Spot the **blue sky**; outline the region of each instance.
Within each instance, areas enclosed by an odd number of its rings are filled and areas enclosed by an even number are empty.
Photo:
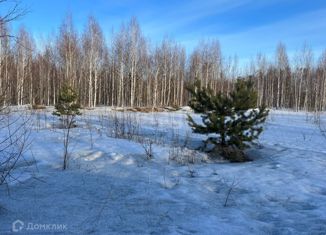
[[[290,56],[300,49],[306,41],[317,56],[326,48],[326,0],[195,0],[167,0],[161,1],[121,0],[115,1],[109,0],[23,0],[22,2],[29,7],[30,11],[25,17],[15,24],[14,28],[21,24],[31,31],[36,38],[44,38],[57,30],[67,12],[71,12],[77,29],[82,30],[89,15],[94,15],[101,25],[105,35],[109,37],[113,29],[118,29],[122,22],[126,22],[133,16],[137,17],[145,36],[149,38],[154,45],[167,36],[184,45],[189,53],[203,39],[216,38],[220,41],[223,53],[227,56],[237,54],[240,60],[246,61],[253,57],[259,52],[269,55],[274,54],[276,45],[281,41],[286,44]]]

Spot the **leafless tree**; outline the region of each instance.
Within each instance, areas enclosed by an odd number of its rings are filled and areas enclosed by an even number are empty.
[[[10,40],[10,21],[17,18],[4,15],[0,28],[0,63],[0,93],[6,97],[5,101],[17,105],[27,104],[56,105],[60,88],[66,82],[80,93],[79,103],[84,106],[93,107],[97,105],[107,105],[123,107],[142,107],[147,106],[157,110],[164,106],[180,106],[187,105],[190,95],[186,88],[190,84],[196,79],[200,80],[203,86],[211,89],[216,93],[228,94],[232,91],[235,79],[242,78],[253,80],[256,86],[258,96],[257,105],[266,105],[272,108],[288,108],[296,110],[317,111],[325,110],[326,106],[325,60],[323,55],[315,65],[311,49],[306,45],[295,57],[289,58],[285,45],[281,43],[277,46],[274,60],[270,60],[265,55],[260,54],[247,66],[239,65],[237,57],[225,57],[222,53],[218,40],[203,40],[187,58],[184,47],[170,38],[165,38],[154,46],[144,37],[137,19],[133,18],[116,31],[112,31],[112,37],[109,42],[105,40],[103,31],[94,17],[90,17],[83,33],[79,35],[74,26],[72,18],[69,14],[64,20],[57,35],[51,35],[45,42],[41,50],[35,48],[33,37],[22,27],[16,36],[17,40]],[[10,15],[21,16],[15,7]],[[7,1],[0,0],[0,5]]]
[[[0,15],[0,28],[4,28],[5,27],[10,23],[24,16],[27,12],[27,11],[26,7],[23,7],[21,3],[21,1],[14,1],[4,0],[0,0],[0,7],[6,10],[4,14],[5,15]],[[13,38],[15,36],[6,31],[1,31],[0,34],[0,38],[3,37],[9,37]]]
[[[4,15],[0,15],[0,84],[0,131],[2,137],[0,141],[0,185],[9,183],[13,180],[18,180],[12,173],[17,168],[28,145],[29,132],[27,126],[30,118],[25,117],[23,113],[17,114],[13,113],[8,106],[10,103],[12,98],[11,89],[15,89],[16,85],[13,80],[9,81],[9,78],[13,79],[15,70],[10,70],[10,66],[14,67],[14,61],[10,49],[10,38],[15,37],[9,33],[8,26],[9,23],[16,20],[21,17],[26,13],[26,9],[22,8],[20,2],[14,1],[0,0],[0,6],[9,10]],[[16,44],[20,44],[20,40],[16,40]]]
[[[83,62],[87,70],[86,75],[88,82],[87,91],[88,89],[88,107],[95,107],[98,101],[98,91],[100,70],[103,62],[103,57],[105,48],[103,34],[99,25],[96,21],[94,17],[89,17],[87,25],[83,37]]]
[[[1,107],[0,112],[0,132],[2,137],[0,141],[0,185],[7,184],[13,181],[20,180],[13,173],[21,164],[23,162],[27,163],[27,161],[23,161],[23,155],[27,149],[29,145],[29,133],[30,135],[29,126],[29,116],[24,114],[23,112],[15,113],[11,111],[9,107]]]

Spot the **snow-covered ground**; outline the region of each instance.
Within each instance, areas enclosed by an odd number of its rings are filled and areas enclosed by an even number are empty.
[[[78,127],[73,129],[70,150],[70,164],[68,170],[62,172],[63,130],[57,128],[57,118],[51,115],[51,109],[44,111],[31,111],[32,130],[30,134],[31,144],[14,176],[21,182],[13,181],[9,188],[4,186],[0,187],[0,234],[45,234],[49,233],[78,234],[326,234],[326,140],[313,122],[312,117],[302,113],[294,113],[282,111],[272,111],[260,140],[260,145],[247,151],[254,161],[243,163],[232,163],[208,160],[206,155],[194,150],[204,137],[200,135],[192,134],[186,122],[186,111],[155,113],[129,113],[112,111],[108,108],[102,107],[95,110],[84,110],[82,116],[78,117]],[[21,220],[24,224],[19,232],[12,232],[12,223],[17,220]],[[147,160],[145,151],[148,147],[153,142],[154,159]],[[120,133],[123,127],[128,133]]]

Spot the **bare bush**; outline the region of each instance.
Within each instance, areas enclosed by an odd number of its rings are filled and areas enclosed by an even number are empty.
[[[147,159],[148,160],[150,160],[154,158],[153,149],[153,142],[154,144],[153,140],[149,139],[146,140],[145,139],[142,143],[142,146],[145,152]]]
[[[140,123],[141,123],[140,119],[138,115],[133,113],[126,113],[126,114],[124,119],[126,124],[125,125],[126,130],[125,132],[127,139],[131,139],[130,140],[134,139],[138,139],[140,135]]]
[[[20,160],[22,160],[24,152],[25,152],[29,144],[29,136],[30,132],[28,126],[30,118],[22,112],[12,113],[8,107],[0,109],[0,131],[1,135],[0,144],[0,185],[7,184],[7,186],[10,182],[19,180],[13,174],[14,170],[18,168]]]
[[[236,189],[240,182],[235,179],[237,178],[233,178],[232,182],[231,183],[227,183],[228,187],[228,189],[226,193],[226,197],[223,205],[225,207],[227,207],[228,203],[229,200],[232,192]]]
[[[123,138],[121,137],[125,136],[125,124],[124,115],[122,115],[122,118],[119,118],[117,114],[118,113],[114,113],[113,124],[113,133],[115,138]]]
[[[126,139],[133,140],[137,140],[139,136],[140,130],[140,121],[136,114],[132,113],[127,113],[123,112],[119,113],[115,112],[111,112],[113,113],[110,113],[106,116],[102,116],[101,119],[101,124],[103,127],[105,126],[107,130],[107,134],[109,137]]]

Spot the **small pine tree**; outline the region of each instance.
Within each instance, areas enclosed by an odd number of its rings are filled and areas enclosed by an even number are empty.
[[[65,84],[60,91],[60,92],[57,104],[55,105],[55,109],[56,109],[53,113],[53,114],[62,118],[64,128],[69,128],[73,126],[75,122],[75,120],[74,119],[76,115],[80,115],[81,114],[79,110],[80,106],[77,102],[78,96],[76,92],[75,92],[73,88]]]
[[[68,166],[68,150],[70,133],[70,129],[74,127],[75,125],[75,118],[77,115],[81,115],[80,110],[79,112],[80,106],[77,102],[78,95],[77,94],[74,90],[74,89],[67,85],[64,85],[60,91],[58,102],[55,106],[55,110],[52,114],[62,118],[63,126],[65,130],[64,133],[64,155],[63,170],[65,170]]]
[[[189,124],[195,133],[208,134],[215,134],[217,135],[208,137],[205,143],[205,147],[209,142],[215,145],[214,151],[215,150],[224,157],[232,161],[238,162],[248,160],[245,156],[243,150],[251,145],[248,143],[254,143],[253,141],[257,139],[263,130],[262,124],[266,119],[269,111],[263,106],[256,109],[257,95],[253,87],[253,83],[249,80],[242,80],[238,79],[235,85],[234,91],[228,96],[220,94],[214,95],[211,89],[202,88],[199,81],[196,81],[194,85],[187,89],[191,92],[192,97],[189,103],[190,107],[197,113],[202,113],[202,124],[197,124],[189,114],[188,117]]]

